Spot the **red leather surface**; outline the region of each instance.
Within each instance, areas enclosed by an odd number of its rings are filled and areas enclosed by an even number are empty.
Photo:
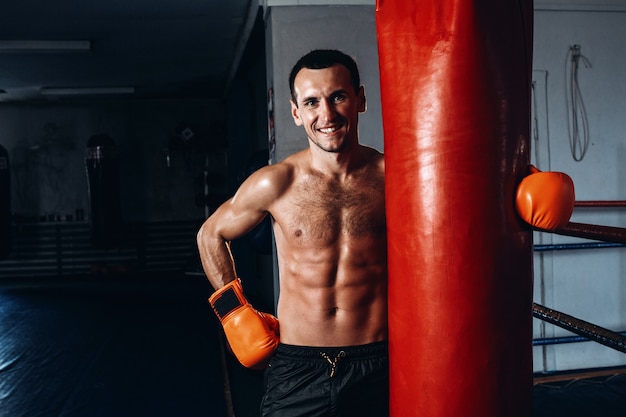
[[[530,417],[532,405],[532,232],[514,213],[514,192],[529,163],[530,93],[532,50],[532,1],[492,0],[377,0],[377,18],[381,90],[385,144],[389,269],[390,383],[392,416]]]

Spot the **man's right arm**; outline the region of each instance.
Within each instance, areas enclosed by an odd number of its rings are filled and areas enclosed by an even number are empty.
[[[245,297],[241,283],[237,276],[235,265],[230,250],[229,242],[244,235],[261,222],[268,212],[269,206],[275,197],[276,190],[280,188],[280,182],[273,181],[277,170],[265,169],[254,174],[245,181],[235,195],[216,210],[214,214],[207,219],[198,232],[197,241],[203,268],[208,279],[216,291],[208,300],[221,323],[230,346],[237,359],[246,367],[260,369],[265,367],[279,342],[278,320],[273,316],[258,311],[252,307]]]
[[[243,236],[250,231],[263,220],[268,213],[271,203],[276,197],[277,190],[280,186],[280,172],[274,167],[266,167],[254,173],[240,186],[235,195],[220,206],[203,224],[197,234],[197,242],[203,269],[208,279],[214,288],[218,289],[237,278],[236,270],[230,250],[230,242]]]
[[[229,220],[232,216],[228,207],[229,202],[226,202],[210,217],[204,222],[197,234],[197,243],[203,270],[212,286],[217,290],[236,279],[237,275],[235,266],[230,249],[230,241],[238,237],[236,232],[230,240],[225,237],[222,228],[228,224]]]

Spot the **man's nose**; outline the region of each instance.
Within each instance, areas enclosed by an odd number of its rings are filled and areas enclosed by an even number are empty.
[[[319,108],[319,116],[323,119],[327,120],[331,120],[333,119],[335,114],[336,114],[336,110],[334,105],[331,99],[323,99],[325,100],[321,100]]]

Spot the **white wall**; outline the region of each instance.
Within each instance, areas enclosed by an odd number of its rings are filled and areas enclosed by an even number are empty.
[[[535,7],[533,78],[535,85],[537,137],[532,142],[534,163],[544,170],[552,169],[568,173],[575,182],[577,200],[626,200],[626,142],[623,136],[626,129],[626,84],[623,79],[626,72],[626,2],[622,0],[598,1],[580,1],[538,2]],[[615,331],[626,331],[626,248],[613,248],[535,253],[535,301],[555,309]],[[546,371],[610,366],[626,364],[626,355],[595,343],[586,342],[535,349],[535,371]],[[589,147],[581,162],[575,161],[570,150],[566,93],[568,54],[572,45],[580,45],[580,52],[591,62],[589,69],[580,61],[578,78],[589,124]],[[626,209],[599,209],[577,208],[572,218],[574,222],[626,227]],[[570,336],[569,332],[535,320],[535,337]],[[590,242],[584,239],[535,233],[535,244]]]

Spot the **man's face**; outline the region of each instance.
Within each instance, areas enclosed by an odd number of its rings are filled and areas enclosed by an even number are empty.
[[[294,91],[298,103],[291,102],[292,116],[296,125],[303,126],[310,141],[327,152],[340,152],[345,146],[357,143],[358,139],[357,127],[358,123],[358,113],[365,111],[365,98],[362,86],[357,93],[352,86],[348,69],[341,65],[336,65],[330,68],[318,69],[311,69],[303,68],[296,76],[294,82]]]

